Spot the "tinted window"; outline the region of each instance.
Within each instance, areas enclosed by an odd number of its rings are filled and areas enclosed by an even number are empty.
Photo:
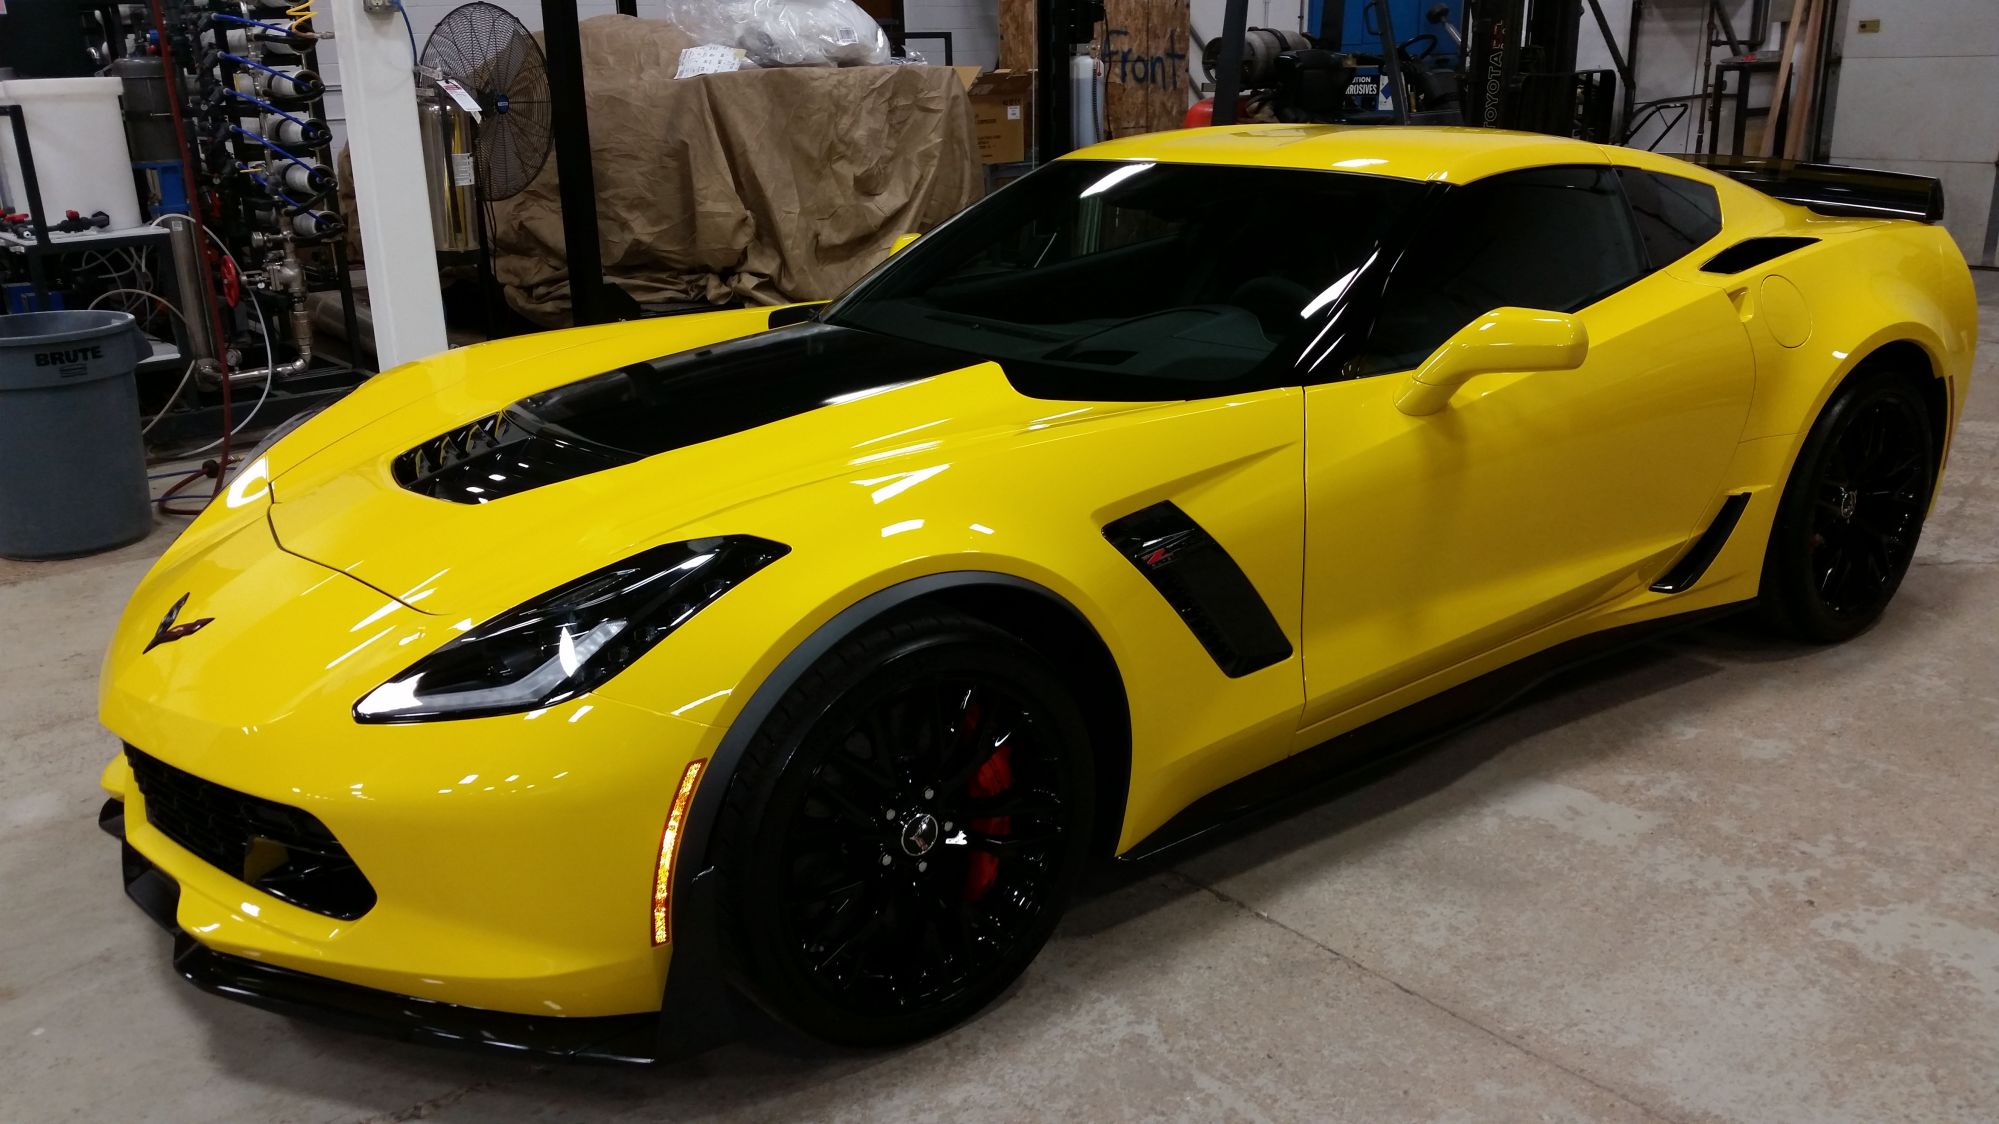
[[[1719,233],[1722,227],[1718,195],[1712,186],[1684,178],[1629,169],[1618,170],[1652,269],[1658,269],[1675,262]]]
[[[829,322],[992,357],[1025,392],[1046,397],[1161,399],[1208,396],[1252,385],[1296,385],[1291,364],[1347,285],[1427,190],[1423,184],[1366,174],[1239,167],[1062,160],[991,196],[890,262],[827,312]]]
[[[1472,319],[1505,305],[1573,313],[1649,272],[1623,197],[1608,168],[1543,168],[1498,176],[1453,189],[1427,220],[1424,231],[1401,258],[1387,287],[1369,346],[1353,373],[1365,374],[1412,368]]]

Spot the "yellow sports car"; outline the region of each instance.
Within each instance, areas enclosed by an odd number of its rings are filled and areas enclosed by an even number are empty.
[[[839,1044],[906,1042],[970,1017],[1018,976],[1045,941],[1086,862],[1143,855],[1472,717],[1553,668],[1653,627],[1753,605],[1792,637],[1839,641],[1876,620],[1907,570],[1965,393],[1976,326],[1972,284],[1926,179],[1756,163],[1720,169],[1584,142],[1470,129],[1261,126],[1118,139],[1052,163],[923,237],[829,305],[724,311],[539,335],[467,348],[389,371],[261,450],[165,554],[134,594],[103,665],[102,721],[125,745],[103,774],[106,828],[123,839],[128,892],[175,935],[178,970],[235,999],[423,1039],[623,1060],[692,1049],[758,1012]]]

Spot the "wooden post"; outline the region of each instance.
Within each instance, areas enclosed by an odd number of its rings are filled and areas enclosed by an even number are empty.
[[[1768,158],[1778,152],[1776,130],[1777,121],[1786,104],[1792,63],[1808,0],[1793,0],[1791,19],[1787,24],[1770,107],[1759,143],[1759,154]]]
[[[999,44],[997,68],[1018,71],[1026,71],[1035,69],[1039,10],[1043,0],[998,0],[998,22]]]
[[[1796,79],[1798,94],[1792,100],[1784,150],[1785,159],[1801,159],[1803,144],[1813,112],[1814,100],[1818,94],[1816,82],[1819,67],[1822,24],[1827,8],[1827,0],[1811,0]]]

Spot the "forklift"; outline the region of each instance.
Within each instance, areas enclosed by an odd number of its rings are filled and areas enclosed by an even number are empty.
[[[1318,0],[1305,34],[1247,28],[1247,0],[1226,0],[1222,36],[1206,53],[1214,62],[1214,124],[1230,124],[1239,120],[1245,106],[1268,109],[1278,120],[1362,124],[1449,124],[1525,130],[1599,141],[1612,141],[1616,85],[1623,68],[1599,0],[1461,0],[1461,4],[1435,3],[1422,9],[1410,0]],[[1611,47],[1617,71],[1576,69],[1581,13],[1586,4]],[[1350,49],[1358,31],[1360,41],[1378,39],[1375,50]]]

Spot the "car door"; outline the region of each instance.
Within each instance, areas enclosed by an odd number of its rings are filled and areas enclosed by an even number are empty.
[[[1754,381],[1750,344],[1726,295],[1659,272],[1611,168],[1580,166],[1521,171],[1450,189],[1389,278],[1368,344],[1335,380],[1307,388],[1304,637],[1308,727],[1626,593],[1655,578],[1713,513],[1718,485],[1738,441]],[[1472,319],[1503,305],[1573,313],[1588,332],[1588,354],[1577,370],[1478,375],[1433,415],[1411,417],[1394,404],[1412,369]]]

